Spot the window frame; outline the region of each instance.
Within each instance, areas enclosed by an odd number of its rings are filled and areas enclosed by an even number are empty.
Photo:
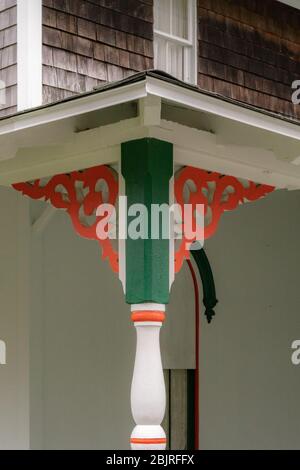
[[[184,54],[183,65],[184,72],[183,81],[196,85],[197,83],[197,61],[198,57],[197,36],[197,0],[188,0],[187,16],[188,15],[187,21],[188,35],[187,33],[188,39],[183,38],[160,30],[155,27],[155,21],[154,24],[154,45],[156,38],[160,38],[166,40],[166,56],[168,56],[168,42],[174,43],[183,47],[183,56]],[[173,0],[170,0],[170,16],[172,19],[172,12]],[[167,63],[165,72],[170,73],[170,64]],[[157,58],[154,53],[154,60],[155,68],[157,68],[156,63]],[[154,7],[155,9],[155,2]]]

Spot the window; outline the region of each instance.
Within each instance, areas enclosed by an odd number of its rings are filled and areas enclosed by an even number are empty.
[[[196,0],[154,0],[154,58],[155,68],[166,72],[181,80],[192,83],[197,83],[197,49],[196,44],[197,34],[196,22],[197,18],[196,11]]]

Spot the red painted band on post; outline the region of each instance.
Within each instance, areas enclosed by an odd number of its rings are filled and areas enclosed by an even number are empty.
[[[147,445],[156,444],[166,444],[167,440],[166,438],[131,438],[130,440],[131,444],[149,444]]]
[[[131,320],[134,322],[164,322],[165,320],[165,313],[160,311],[134,311],[131,316]]]

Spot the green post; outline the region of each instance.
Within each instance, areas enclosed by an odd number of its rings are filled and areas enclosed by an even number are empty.
[[[163,238],[161,229],[158,239],[151,239],[151,204],[169,204],[169,184],[173,174],[173,148],[172,144],[152,138],[145,138],[122,144],[122,172],[125,182],[128,209],[134,204],[143,204],[148,210],[148,239],[132,239],[128,237],[126,241],[126,301],[130,304],[136,304],[150,302],[166,305],[169,301],[169,240]],[[135,217],[128,217],[128,227]]]

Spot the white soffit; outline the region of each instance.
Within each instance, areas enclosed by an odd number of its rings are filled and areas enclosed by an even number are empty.
[[[113,85],[101,90],[49,106],[42,107],[0,120],[0,184],[4,185],[100,164],[111,164],[118,161],[121,142],[144,137],[161,137],[174,143],[178,163],[199,166],[205,162],[207,169],[225,171],[227,167],[231,174],[263,182],[293,189],[300,188],[300,168],[291,163],[300,155],[300,126],[295,123],[253,110],[166,80],[147,75],[138,80]],[[155,96],[178,107],[193,110],[199,120],[206,116],[215,120],[222,120],[223,132],[226,136],[230,134],[231,142],[226,141],[218,131],[211,133],[176,124],[170,126],[163,121],[151,124],[142,123],[139,117],[122,120],[110,125],[78,132],[75,125],[76,117],[81,117],[98,110],[104,112],[113,106],[137,101],[148,96]],[[250,132],[254,137],[249,144],[240,141],[241,125]],[[258,149],[251,148],[253,139]],[[291,150],[287,159],[286,147]],[[178,143],[178,134],[184,139]],[[269,153],[271,143],[273,147]]]
[[[201,93],[195,90],[187,88],[179,87],[170,82],[158,80],[152,77],[148,77],[147,82],[147,93],[158,96],[168,101],[179,104],[204,112],[206,112],[261,129],[296,139],[300,141],[300,126],[289,121],[275,117],[269,114],[253,110],[245,106],[240,106],[207,94]]]
[[[41,107],[0,120],[0,135],[7,134],[63,120],[86,113],[139,99],[151,95],[158,96],[167,101],[185,106],[199,111],[206,112],[274,133],[295,139],[300,140],[300,126],[286,119],[277,118],[267,113],[257,111],[245,106],[238,105],[211,95],[200,92],[196,89],[185,87],[156,78],[147,76],[144,80],[126,84],[104,90],[61,102],[48,106]]]
[[[286,119],[277,118],[267,113],[257,111],[245,106],[239,105],[211,95],[200,92],[196,89],[185,87],[157,78],[147,76],[144,80],[126,84],[89,94],[79,96],[74,99],[59,102],[55,104],[34,109],[27,112],[18,114],[0,121],[0,136],[7,133],[11,133],[63,120],[86,113],[139,99],[151,95],[158,96],[167,101],[185,106],[199,111],[206,112],[278,134],[300,140],[300,126]]]
[[[86,94],[80,97],[52,104],[48,106],[44,106],[0,120],[0,136],[35,128],[52,123],[60,122],[79,115],[111,107],[120,104],[136,100],[146,96],[146,91],[143,82],[130,84],[125,87],[121,87],[113,89],[109,89],[100,93]]]

